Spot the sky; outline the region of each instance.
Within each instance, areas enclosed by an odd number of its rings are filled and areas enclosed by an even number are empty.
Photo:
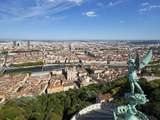
[[[0,0],[0,39],[13,39],[50,40],[98,40],[102,39],[105,40],[160,40],[160,0]]]

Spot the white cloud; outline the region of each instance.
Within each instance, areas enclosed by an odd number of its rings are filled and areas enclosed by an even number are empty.
[[[89,11],[82,14],[89,17],[96,17],[97,15],[95,11]]]
[[[140,5],[145,6],[146,6],[150,4],[147,2],[145,2]]]
[[[111,6],[116,6],[127,1],[128,0],[117,0],[115,1],[110,1],[108,4],[108,6],[113,7]]]
[[[50,2],[55,2],[55,0],[47,0]]]
[[[140,9],[139,10],[140,13],[149,11],[160,8],[160,5],[148,5],[150,4],[147,5]]]
[[[7,2],[0,3],[0,20],[7,19],[22,20],[20,19],[35,17],[52,16],[54,16],[54,14],[58,13],[71,8],[78,5],[80,5],[86,0],[28,0],[24,1],[20,0],[6,0]]]
[[[61,17],[57,16],[59,17],[55,16],[57,17],[53,16],[44,16],[45,19],[52,20],[61,20],[65,18],[65,16],[59,16]]]
[[[149,10],[146,8],[142,8],[138,10],[140,11],[138,12],[145,12]]]
[[[160,8],[160,5],[150,5],[149,8],[152,9],[156,8]]]
[[[79,5],[83,3],[85,1],[83,0],[69,0],[67,1],[73,2]]]

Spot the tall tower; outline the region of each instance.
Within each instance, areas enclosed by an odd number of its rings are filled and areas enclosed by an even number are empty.
[[[69,46],[69,51],[72,51],[72,47],[70,43]]]
[[[13,47],[16,47],[16,41],[13,41]]]
[[[30,48],[30,41],[28,39],[27,43],[27,47]]]

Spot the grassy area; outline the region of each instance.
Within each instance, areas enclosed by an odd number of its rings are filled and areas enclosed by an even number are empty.
[[[41,50],[39,49],[30,49],[28,50],[19,50],[11,51],[11,53],[18,53],[31,52],[41,52]],[[54,51],[52,52],[56,51],[59,51],[59,49],[48,49],[45,51]],[[7,52],[7,51],[6,50],[6,52]]]
[[[2,51],[1,50],[0,55],[4,55],[8,54],[8,51]]]
[[[21,50],[11,51],[11,53],[18,53],[31,52],[39,52],[41,50],[36,49],[32,49],[30,50]]]
[[[17,64],[10,64],[9,68],[10,67],[23,67],[32,66],[43,65],[43,62],[41,61],[37,61],[39,62],[30,62]]]

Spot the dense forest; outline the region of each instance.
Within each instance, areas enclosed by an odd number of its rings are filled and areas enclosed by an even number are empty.
[[[96,96],[101,93],[104,93],[109,92],[113,95],[115,99],[113,102],[116,104],[124,104],[127,102],[123,99],[124,93],[129,91],[129,85],[126,81],[128,79],[125,77],[117,80],[111,83],[101,84],[99,85],[93,84],[86,87],[83,87],[79,89],[70,90],[66,92],[54,93],[55,94],[44,95],[33,97],[24,97],[17,99],[8,100],[0,109],[0,120],[70,120],[71,117],[80,110],[89,105],[92,104],[96,103]],[[156,80],[151,82],[147,82],[143,77],[140,81],[140,83],[145,92],[145,93],[150,100],[150,102],[143,106],[139,106],[138,110],[139,109],[150,116],[154,117],[156,120],[160,119],[160,80]]]

